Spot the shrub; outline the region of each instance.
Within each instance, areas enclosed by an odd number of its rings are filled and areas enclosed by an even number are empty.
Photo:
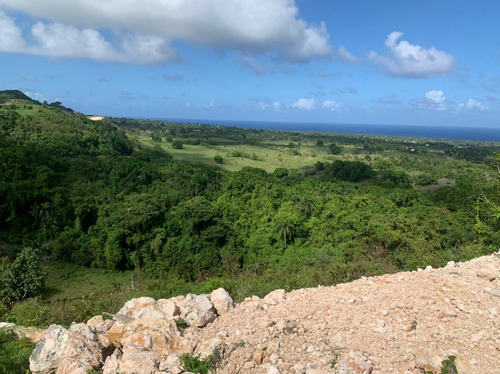
[[[218,155],[216,155],[215,157],[214,155],[214,160],[217,164],[221,164],[223,163],[223,159],[222,156]]]
[[[0,330],[0,373],[19,374],[26,374],[29,369],[29,357],[35,345],[27,339],[23,339],[15,340],[14,334]]]
[[[215,367],[213,360],[213,356],[211,355],[204,359],[200,359],[199,355],[195,356],[187,353],[180,356],[180,361],[182,369],[186,371],[201,374],[207,374],[210,372],[214,371]]]
[[[183,149],[183,144],[182,142],[178,140],[174,140],[172,143],[172,148],[177,149]]]
[[[0,301],[8,306],[20,301],[40,294],[43,289],[45,284],[46,274],[44,269],[39,259],[39,251],[32,248],[24,248],[17,256],[13,262],[9,262],[5,259],[0,265]]]

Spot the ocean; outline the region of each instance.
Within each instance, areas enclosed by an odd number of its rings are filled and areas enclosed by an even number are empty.
[[[184,123],[195,123],[215,125],[230,126],[242,128],[280,130],[301,131],[328,132],[341,133],[371,135],[381,135],[407,137],[414,137],[438,139],[449,139],[479,141],[496,142],[500,142],[500,123],[498,127],[470,127],[448,126],[425,126],[362,124],[337,124],[297,122],[270,122],[231,120],[212,120],[190,119],[170,119],[168,120]]]

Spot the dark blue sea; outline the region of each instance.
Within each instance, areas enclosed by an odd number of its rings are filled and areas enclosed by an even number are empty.
[[[170,119],[170,120],[183,123],[195,123],[215,125],[230,126],[241,128],[281,130],[302,131],[327,132],[372,135],[381,135],[407,137],[416,137],[438,139],[450,139],[479,141],[500,142],[500,122],[498,127],[470,127],[448,126],[421,126],[399,125],[359,124],[329,124],[325,123],[273,122],[244,121],[238,120],[217,120],[183,119]]]

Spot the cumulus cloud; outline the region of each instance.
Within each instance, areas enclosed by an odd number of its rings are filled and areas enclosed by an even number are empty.
[[[444,92],[440,90],[430,90],[432,91],[428,91],[425,95],[425,98],[431,102],[435,103],[436,104],[442,104],[446,101],[446,97],[444,96]]]
[[[329,100],[327,100],[322,103],[322,107],[326,109],[329,109],[333,111],[336,111],[344,109],[344,106],[341,104],[335,101]]]
[[[385,46],[388,48],[389,56],[382,56],[374,51],[370,52],[368,57],[371,62],[383,68],[385,72],[390,75],[409,78],[414,78],[440,76],[447,75],[453,71],[454,57],[433,47],[427,49],[420,46],[411,44],[407,41],[398,41],[404,34],[401,32],[395,31],[390,33],[385,42]]]
[[[39,44],[35,47],[31,48],[32,53],[58,57],[83,57],[100,60],[114,60],[118,59],[118,54],[114,49],[110,43],[106,41],[98,31],[90,29],[80,29],[74,26],[57,23],[47,24],[38,21],[32,28],[32,34]]]
[[[316,103],[314,99],[312,98],[308,99],[304,98],[300,98],[295,102],[291,105],[291,107],[296,109],[309,111],[315,109],[316,107]]]
[[[20,52],[24,49],[25,43],[22,34],[21,29],[16,25],[14,20],[8,17],[4,12],[0,11],[0,51],[7,52]]]
[[[317,25],[308,23],[299,17],[299,12],[294,0],[251,0],[247,1],[233,0],[215,0],[193,1],[183,0],[169,1],[151,0],[145,5],[143,0],[86,0],[46,0],[42,1],[22,0],[0,0],[0,4],[9,9],[26,13],[34,17],[46,19],[50,22],[37,27],[40,45],[38,52],[50,55],[66,55],[70,57],[86,56],[97,59],[109,59],[134,61],[132,57],[137,58],[137,63],[154,63],[179,60],[179,56],[172,46],[172,41],[182,41],[211,48],[218,51],[236,51],[240,53],[256,55],[270,53],[275,59],[298,62],[330,57],[331,51],[328,32],[324,23]],[[3,36],[0,40],[0,50],[10,52],[19,49],[27,53],[21,31],[14,21],[1,13],[0,24]],[[103,38],[103,30],[110,30],[124,35],[121,45],[116,45]],[[68,45],[58,32],[65,28],[70,32],[69,36],[78,41],[83,48]],[[57,41],[63,44],[50,44]]]
[[[479,101],[474,99],[475,98],[471,98],[466,102],[468,103],[461,103],[459,104],[457,109],[459,110],[472,111],[484,111],[488,109],[488,107]]]
[[[445,110],[445,105],[447,101],[443,91],[441,90],[430,90],[432,91],[428,91],[425,95],[425,101],[422,102],[423,106],[427,109],[435,110],[437,111],[441,111]]]

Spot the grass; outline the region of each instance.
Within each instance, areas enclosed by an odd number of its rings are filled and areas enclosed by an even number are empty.
[[[290,153],[287,141],[269,141],[262,145],[236,144],[228,139],[212,138],[217,141],[218,145],[206,145],[202,144],[198,145],[186,144],[188,142],[196,139],[185,139],[175,138],[184,144],[184,149],[173,149],[170,143],[164,141],[158,144],[166,151],[179,160],[194,163],[201,163],[222,168],[229,171],[236,171],[240,170],[244,167],[250,167],[261,168],[269,172],[273,172],[276,168],[298,169],[308,167],[312,167],[317,161],[327,162],[333,159],[342,157],[334,157],[328,154],[328,147],[318,147],[312,144],[301,144],[300,148],[296,148],[300,153],[300,155],[294,155]],[[148,135],[140,135],[137,139],[144,145],[150,147],[157,145]],[[217,155],[221,155],[224,161],[224,164],[217,164],[213,158]],[[232,156],[233,152],[239,152],[245,156],[237,157]]]

